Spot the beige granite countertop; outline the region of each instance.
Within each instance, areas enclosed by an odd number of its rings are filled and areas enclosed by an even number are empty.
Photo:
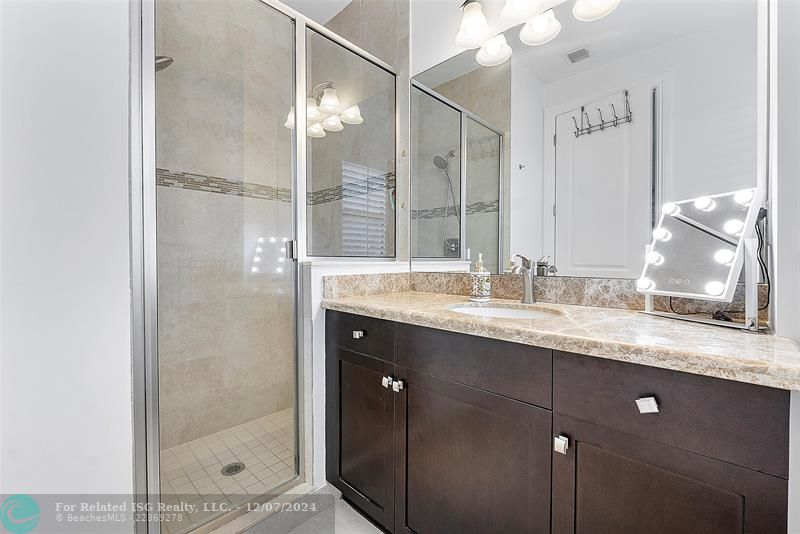
[[[323,308],[439,329],[589,355],[598,357],[790,390],[800,390],[800,347],[791,340],[767,334],[752,334],[736,330],[647,315],[639,312],[615,309],[546,303],[534,304],[535,308],[552,311],[552,317],[532,319],[509,319],[474,316],[452,311],[451,307],[470,303],[468,296],[407,291],[323,299]],[[491,303],[526,307],[511,300],[493,299]]]

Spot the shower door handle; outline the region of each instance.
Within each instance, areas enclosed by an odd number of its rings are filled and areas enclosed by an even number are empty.
[[[297,260],[297,247],[296,240],[288,240],[285,244],[285,255],[286,259],[291,260]]]

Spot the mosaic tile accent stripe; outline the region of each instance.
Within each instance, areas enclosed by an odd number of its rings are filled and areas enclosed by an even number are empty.
[[[446,216],[456,216],[456,211],[454,206],[448,206],[426,209],[412,210],[412,219],[422,220],[442,218]],[[499,212],[499,199],[485,202],[477,202],[467,205],[466,210],[467,215],[482,213],[488,213]]]
[[[307,204],[312,205],[321,204],[358,196],[363,196],[378,189],[382,189],[389,190],[395,187],[396,178],[393,172],[388,174],[379,176],[374,176],[369,180],[365,180],[361,183],[355,184],[340,185],[307,193]],[[385,177],[385,183],[381,182]]]
[[[292,199],[292,193],[291,189],[233,180],[225,178],[157,168],[156,173],[156,182],[158,186],[192,190],[213,193],[277,201],[290,203]]]

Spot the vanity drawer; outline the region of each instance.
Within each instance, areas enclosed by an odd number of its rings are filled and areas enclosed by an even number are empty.
[[[395,326],[393,322],[369,317],[328,310],[326,314],[326,344],[335,345],[362,354],[387,361],[394,361],[394,330]]]
[[[556,351],[554,355],[554,411],[599,425],[788,479],[789,392],[761,386]],[[654,396],[658,405],[658,413],[641,413],[635,400]]]
[[[423,373],[466,385],[548,409],[552,407],[552,350],[475,336],[397,323],[397,341],[396,364]]]

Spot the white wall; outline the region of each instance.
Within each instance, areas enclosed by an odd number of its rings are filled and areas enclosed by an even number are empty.
[[[122,0],[75,2],[0,2],[1,141],[0,184],[0,333],[1,386],[0,493],[69,493],[100,492],[130,493],[132,489],[132,450],[128,158],[128,82],[129,4]]]

